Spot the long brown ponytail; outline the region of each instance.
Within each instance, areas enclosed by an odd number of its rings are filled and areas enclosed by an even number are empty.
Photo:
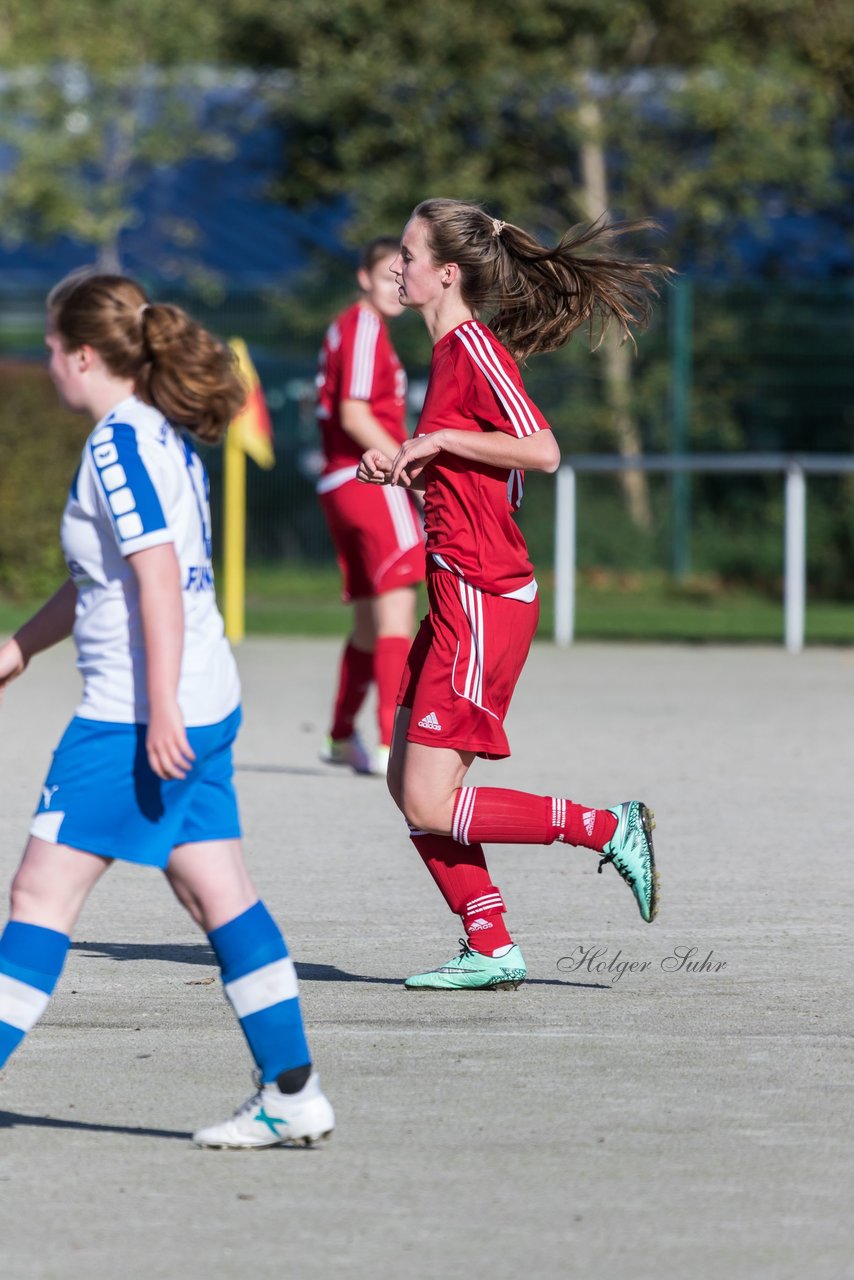
[[[519,362],[532,354],[554,350],[566,344],[578,328],[587,326],[592,346],[598,345],[610,323],[617,322],[624,340],[648,323],[659,284],[673,272],[667,267],[604,251],[617,237],[655,227],[649,220],[608,224],[601,222],[570,229],[554,248],[549,248],[518,226],[494,218],[478,205],[445,199],[429,199],[419,204],[411,215],[428,223],[428,242],[436,264],[457,263],[461,270],[461,297],[477,314],[489,309],[489,326]]]
[[[67,351],[87,345],[96,350],[112,374],[133,380],[139,398],[155,406],[173,425],[187,428],[206,443],[217,443],[245,401],[247,391],[237,371],[236,359],[230,349],[198,324],[182,308],[169,304],[149,302],[143,289],[136,281],[120,275],[74,273],[56,285],[47,298],[49,322]]]

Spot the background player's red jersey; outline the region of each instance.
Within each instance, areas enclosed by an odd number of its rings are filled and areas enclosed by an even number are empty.
[[[341,314],[328,328],[321,350],[317,379],[317,415],[325,457],[324,474],[358,463],[364,450],[340,425],[340,405],[343,400],[351,399],[369,401],[373,415],[387,432],[401,444],[406,437],[405,422],[406,376],[391,342],[385,322],[373,309],[356,303]]]
[[[470,584],[488,593],[504,595],[524,590],[534,579],[525,541],[512,516],[522,499],[523,472],[474,463],[442,451],[425,470],[424,512],[428,552],[434,566],[449,568]],[[526,393],[515,361],[487,327],[469,320],[444,336],[434,347],[429,384],[416,435],[425,435],[444,428],[477,431],[501,430],[520,438],[548,428],[548,423]]]

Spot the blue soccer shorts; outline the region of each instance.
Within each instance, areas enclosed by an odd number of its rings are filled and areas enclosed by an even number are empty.
[[[232,748],[241,720],[240,708],[216,725],[189,728],[186,733],[196,757],[190,772],[184,779],[162,780],[149,767],[145,747],[147,725],[106,722],[74,717],[56,749],[29,832],[43,840],[105,857],[164,868],[175,845],[241,837],[237,800],[234,788]]]

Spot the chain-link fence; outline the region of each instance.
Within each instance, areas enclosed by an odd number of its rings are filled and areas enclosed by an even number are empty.
[[[640,338],[621,400],[645,452],[775,451],[848,453],[854,440],[854,285],[730,284],[683,280],[665,291],[650,331]],[[293,296],[232,291],[213,297],[152,286],[151,294],[184,304],[203,323],[225,338],[238,334],[247,341],[264,387],[275,430],[277,466],[268,473],[249,466],[247,552],[250,562],[286,560],[310,563],[332,561],[332,550],[313,490],[320,461],[313,409],[315,359],[326,321],[352,296],[349,281]],[[704,475],[678,485],[671,478],[645,477],[649,521],[630,517],[619,477],[599,477],[587,487],[578,515],[579,566],[709,573],[760,584],[779,577],[780,486],[759,475]],[[617,452],[614,388],[608,384],[608,363],[578,336],[566,350],[530,360],[525,383],[550,420],[565,453]],[[842,597],[854,595],[854,482],[845,477],[822,480],[810,494],[810,580],[815,590]],[[0,291],[0,358],[43,362],[43,290]],[[545,571],[551,564],[555,489],[549,477],[531,476],[520,518],[538,565]],[[394,336],[410,375],[412,423],[416,418],[429,367],[430,347],[418,318],[408,315],[394,326]],[[215,524],[220,518],[221,464],[219,452],[207,449]],[[5,402],[0,404],[0,449],[10,448],[25,424],[9,421]]]

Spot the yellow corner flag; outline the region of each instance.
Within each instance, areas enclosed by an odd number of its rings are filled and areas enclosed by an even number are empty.
[[[258,375],[250,356],[245,342],[239,338],[232,338],[229,343],[237,358],[239,372],[248,392],[244,406],[229,426],[229,435],[234,434],[236,441],[245,453],[249,455],[258,466],[264,469],[272,468],[275,461],[273,445],[273,427]]]
[[[258,375],[243,339],[234,338],[229,343],[237,358],[239,371],[248,391],[244,406],[229,426],[225,444],[224,479],[224,579],[223,610],[226,634],[232,642],[239,642],[245,634],[245,544],[246,522],[246,454],[262,469],[271,469],[275,462],[272,423]]]

